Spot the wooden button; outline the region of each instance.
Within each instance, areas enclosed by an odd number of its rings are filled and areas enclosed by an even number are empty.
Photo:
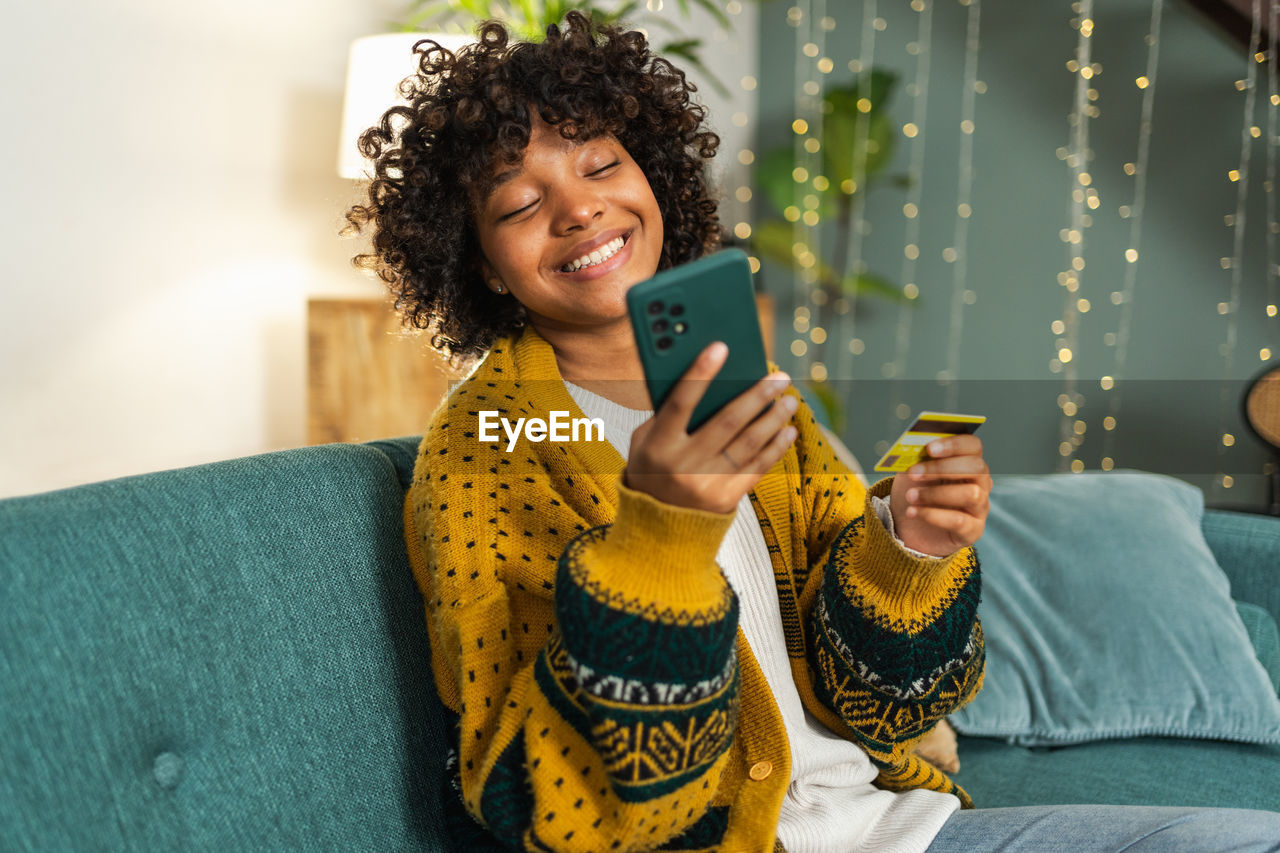
[[[752,780],[761,781],[767,778],[771,773],[773,769],[772,763],[766,760],[755,763],[749,770],[749,775]]]

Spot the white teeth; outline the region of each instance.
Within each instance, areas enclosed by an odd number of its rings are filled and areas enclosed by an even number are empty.
[[[601,247],[563,267],[562,271],[572,272],[582,268],[596,265],[613,256],[624,244],[624,238],[620,236]]]

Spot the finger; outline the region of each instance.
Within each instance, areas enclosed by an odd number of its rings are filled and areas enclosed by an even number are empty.
[[[783,457],[795,440],[798,434],[797,428],[789,424],[774,435],[765,445],[760,448],[744,467],[746,472],[752,477],[751,487]]]
[[[957,435],[944,439],[936,440],[930,443],[927,448],[930,457],[935,459],[954,456],[982,456],[983,450],[982,440],[974,435]]]
[[[727,446],[750,424],[769,408],[771,403],[785,392],[790,384],[790,378],[785,372],[777,371],[764,377],[733,399],[696,431],[696,439],[708,449],[716,449]],[[752,453],[757,448],[751,448]]]
[[[734,438],[725,449],[734,460],[752,460],[781,431],[789,424],[799,405],[797,398],[790,395],[785,395],[770,404],[766,412],[748,425]]]
[[[906,514],[908,518],[918,519],[940,530],[945,531],[956,546],[960,547],[972,544],[980,538],[984,525],[983,521],[967,513],[957,510],[934,507],[912,507],[907,508]]]
[[[677,382],[659,410],[655,414],[655,429],[670,433],[678,429],[682,433],[687,432],[688,424],[694,410],[704,395],[709,384],[724,364],[728,355],[728,346],[718,341],[707,346],[698,356]]]
[[[988,477],[989,469],[983,457],[966,455],[927,460],[911,467],[906,474],[911,481],[923,481],[939,479],[962,479]]]
[[[959,510],[975,514],[985,508],[988,493],[978,483],[963,483],[911,488],[907,490],[905,497],[909,506],[946,508]]]

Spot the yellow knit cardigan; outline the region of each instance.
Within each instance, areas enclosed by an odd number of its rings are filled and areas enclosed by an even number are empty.
[[[738,601],[714,559],[733,517],[665,505],[620,483],[624,462],[607,441],[535,442],[480,441],[479,411],[497,411],[512,420],[563,411],[584,417],[563,386],[551,346],[529,329],[496,345],[476,372],[454,390],[425,433],[405,509],[406,539],[415,576],[424,595],[437,692],[457,720],[456,784],[472,827],[518,849],[596,851],[651,849],[769,851],[790,775],[789,745],[781,717],[760,667],[737,626]],[[760,482],[751,496],[773,562],[792,674],[805,705],[824,724],[865,749],[880,770],[877,785],[894,790],[922,787],[953,793],[969,806],[967,794],[910,750],[940,719],[973,697],[981,683],[985,653],[976,613],[980,571],[972,548],[942,559],[914,559],[897,545],[869,507],[868,493],[833,455],[803,404],[792,421],[800,432],[794,447]],[[888,479],[869,492],[887,496]]]

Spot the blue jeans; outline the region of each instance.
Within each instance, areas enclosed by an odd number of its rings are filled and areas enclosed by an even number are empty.
[[[1280,851],[1280,813],[1245,809],[1088,805],[1058,805],[957,811],[949,818],[928,849],[928,853],[1005,853],[1068,853],[1100,853],[1172,851],[1210,851],[1214,853]]]

